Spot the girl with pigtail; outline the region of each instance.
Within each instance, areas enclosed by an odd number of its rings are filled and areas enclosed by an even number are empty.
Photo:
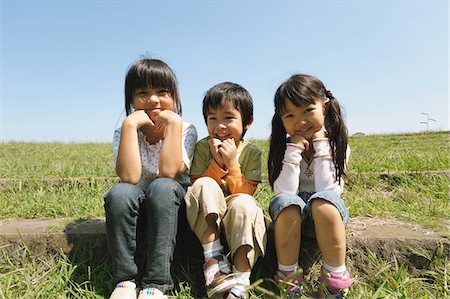
[[[321,274],[321,297],[331,295],[335,298],[345,296],[354,279],[350,277],[345,265],[346,248],[345,227],[349,218],[348,210],[340,196],[343,191],[346,165],[349,157],[348,133],[338,102],[319,79],[309,75],[295,74],[279,86],[274,97],[275,111],[273,118],[268,163],[269,182],[276,196],[270,202],[269,212],[274,223],[274,238],[278,267],[275,279],[279,283],[289,281],[289,297],[300,297],[303,291],[303,272],[298,263],[302,235],[315,237],[323,259]]]

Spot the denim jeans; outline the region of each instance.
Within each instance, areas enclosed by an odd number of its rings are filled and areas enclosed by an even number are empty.
[[[186,191],[176,180],[168,178],[157,178],[144,190],[134,184],[120,183],[112,187],[105,197],[106,224],[108,243],[111,252],[113,279],[114,284],[121,281],[128,280],[134,281],[143,288],[153,287],[165,292],[173,288],[173,281],[171,275],[171,266],[176,240],[179,212]]]

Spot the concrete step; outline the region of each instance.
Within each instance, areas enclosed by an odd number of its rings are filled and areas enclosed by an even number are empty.
[[[443,247],[445,254],[449,255],[450,240],[418,225],[397,220],[362,217],[350,218],[347,228],[347,246],[349,251],[356,250],[368,250],[384,257],[389,260],[394,256],[401,261],[407,261],[416,268],[426,267],[429,262],[429,257],[434,255],[438,248]],[[62,250],[67,253],[81,249],[92,249],[103,256],[108,253],[105,224],[104,218],[74,222],[67,219],[26,219],[0,223],[0,246],[9,250],[25,245],[36,254],[50,250]]]

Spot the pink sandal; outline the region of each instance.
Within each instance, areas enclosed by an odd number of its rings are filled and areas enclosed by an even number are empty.
[[[335,274],[337,273],[327,271],[323,266],[321,272],[321,278],[320,276],[321,285],[320,298],[346,298],[349,288],[353,283],[355,279],[350,277],[349,273],[347,271],[341,275]]]
[[[303,271],[300,267],[297,271],[290,275],[287,275],[280,271],[275,274],[274,279],[278,284],[281,289],[287,289],[286,292],[287,298],[299,298],[302,296],[304,288],[303,287]]]

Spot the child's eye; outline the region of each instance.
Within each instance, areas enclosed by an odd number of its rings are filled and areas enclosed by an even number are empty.
[[[137,92],[135,95],[135,97],[139,100],[146,100],[148,97],[146,92],[142,91],[141,92]]]
[[[226,117],[226,119],[235,119],[235,117],[233,116],[230,116]]]
[[[158,92],[158,96],[163,97],[168,97],[170,96],[170,92],[167,90],[161,90]]]
[[[284,118],[289,119],[287,118],[291,118],[294,116],[291,114],[287,114],[289,115],[285,115]]]

